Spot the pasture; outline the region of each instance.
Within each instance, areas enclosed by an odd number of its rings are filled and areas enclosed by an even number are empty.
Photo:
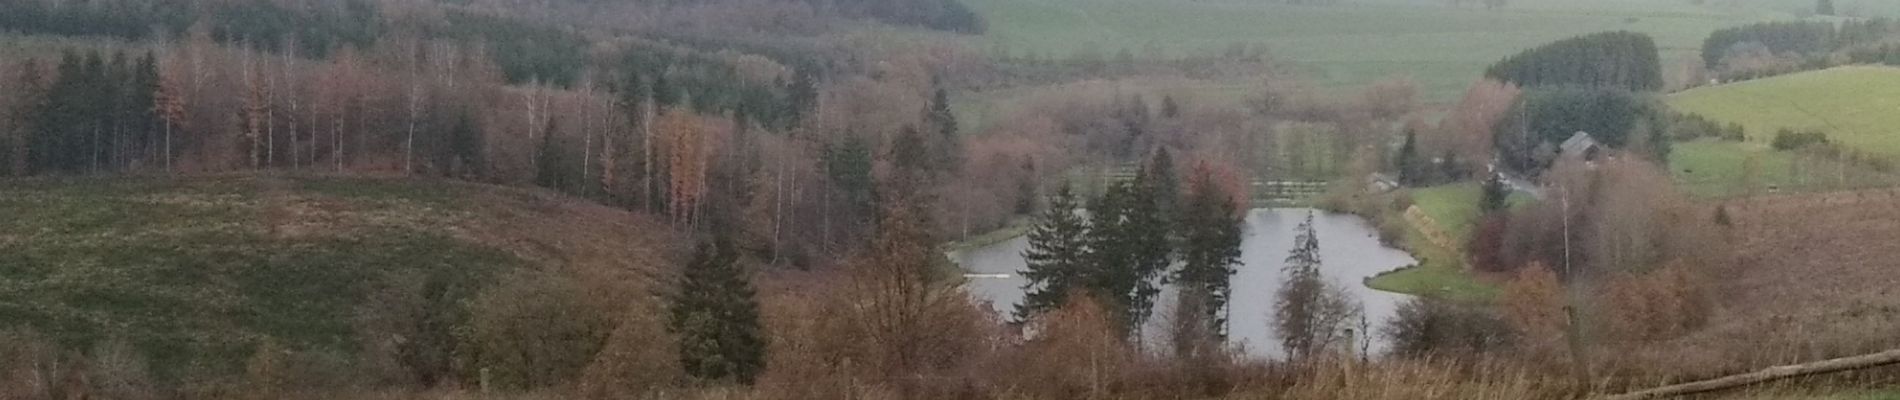
[[[1723,123],[1740,123],[1745,129],[1750,143],[1768,143],[1780,129],[1824,131],[1830,140],[1849,148],[1889,157],[1900,156],[1900,67],[1850,66],[1694,89],[1668,97],[1668,103],[1678,111],[1698,114]]]
[[[1568,37],[1603,31],[1627,30],[1647,33],[1656,39],[1667,63],[1692,57],[1711,30],[1750,22],[1793,17],[1774,8],[1751,6],[1696,6],[1684,1],[1603,0],[1599,1],[1518,0],[1501,10],[1446,6],[1444,1],[1379,0],[1319,6],[1281,4],[1249,0],[970,0],[970,4],[989,20],[989,30],[977,44],[995,52],[1061,57],[1088,52],[1113,55],[1125,49],[1137,57],[1162,58],[1219,51],[1236,44],[1266,45],[1275,59],[1289,64],[1304,79],[1322,87],[1350,87],[1395,77],[1414,79],[1428,102],[1453,101],[1490,63],[1521,50]]]

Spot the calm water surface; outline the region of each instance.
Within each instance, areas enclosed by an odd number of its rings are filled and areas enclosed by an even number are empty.
[[[1233,279],[1234,294],[1230,327],[1231,339],[1256,356],[1278,357],[1282,352],[1269,321],[1275,294],[1281,285],[1284,261],[1292,246],[1296,227],[1310,212],[1314,215],[1323,261],[1322,274],[1337,284],[1343,285],[1363,304],[1374,333],[1408,296],[1375,290],[1362,285],[1363,280],[1379,273],[1415,263],[1411,254],[1380,244],[1373,228],[1362,218],[1345,214],[1331,214],[1309,209],[1278,208],[1251,210],[1246,221],[1242,263]],[[1021,253],[1027,248],[1027,237],[1018,237],[998,244],[951,253],[952,259],[972,274],[1007,274],[1008,278],[976,278],[969,281],[969,291],[980,300],[989,301],[1000,315],[1008,316],[1023,297],[1024,280],[1017,273],[1026,265]],[[1164,320],[1168,311],[1158,309],[1152,320]],[[1382,350],[1384,340],[1375,336],[1373,348]],[[1164,294],[1163,299],[1172,299],[1172,294]]]

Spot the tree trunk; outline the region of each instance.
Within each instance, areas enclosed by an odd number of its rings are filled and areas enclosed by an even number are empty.
[[[641,204],[650,212],[655,210],[653,198],[654,172],[653,164],[654,160],[652,142],[651,122],[657,113],[653,99],[650,96],[643,110],[645,115],[641,120],[641,145],[643,173],[641,193]]]
[[[172,165],[172,124],[169,118],[164,123],[165,136],[164,139],[164,164],[167,172],[170,173],[174,172]]]
[[[420,109],[420,94],[421,84],[418,77],[411,77],[418,80],[412,86],[409,95],[409,114],[406,137],[404,147],[404,171],[405,175],[413,175],[413,164],[412,164],[414,145],[414,139],[417,120]]]

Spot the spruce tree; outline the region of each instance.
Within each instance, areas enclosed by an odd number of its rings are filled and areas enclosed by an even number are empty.
[[[1319,330],[1323,329],[1322,304],[1327,288],[1319,270],[1321,263],[1318,240],[1313,223],[1313,217],[1310,213],[1298,227],[1293,249],[1289,253],[1282,271],[1287,276],[1277,295],[1275,311],[1275,324],[1281,338],[1283,348],[1292,356],[1301,357],[1311,354],[1320,344]]]
[[[1204,167],[1197,168],[1180,218],[1181,256],[1184,265],[1170,277],[1170,281],[1181,288],[1183,295],[1202,296],[1197,299],[1184,299],[1182,304],[1196,304],[1203,315],[1199,316],[1206,325],[1203,331],[1218,339],[1225,339],[1231,293],[1231,277],[1236,274],[1241,255],[1243,215],[1230,192],[1231,188],[1224,188],[1217,184],[1211,171]]]
[[[160,79],[155,54],[149,51],[137,60],[130,77],[129,87],[126,93],[127,101],[126,110],[128,117],[126,139],[132,143],[132,153],[145,154],[147,149],[155,148],[160,139],[158,129],[160,123],[157,112],[157,96],[159,91]]]
[[[1118,313],[1124,326],[1124,333],[1133,338],[1139,338],[1141,329],[1152,312],[1155,296],[1159,294],[1159,280],[1171,262],[1172,249],[1166,229],[1160,229],[1166,222],[1156,204],[1154,187],[1144,175],[1138,175],[1134,181],[1116,183],[1090,209],[1091,215],[1089,237],[1090,255],[1094,268],[1088,281],[1090,292],[1100,297]]]
[[[557,119],[550,118],[545,129],[542,134],[542,140],[539,145],[535,159],[535,183],[539,186],[559,191],[567,191],[567,177],[561,167],[564,159],[560,145],[556,138],[557,126]]]
[[[936,86],[928,111],[925,116],[926,124],[936,130],[933,162],[938,170],[945,173],[953,173],[962,167],[963,157],[958,123],[950,106],[947,90],[939,82]]]
[[[1014,212],[1019,215],[1026,215],[1035,211],[1040,189],[1037,182],[1036,166],[1033,159],[1025,155],[1021,166],[1022,174],[1017,181],[1017,197]]]
[[[877,191],[873,168],[874,162],[871,145],[868,141],[856,135],[846,134],[840,143],[826,146],[823,157],[824,169],[830,182],[841,195],[844,202],[851,208],[846,215],[869,215],[875,210],[877,201]]]
[[[1511,190],[1502,178],[1502,174],[1497,172],[1489,173],[1487,178],[1483,183],[1482,188],[1480,208],[1485,213],[1493,212],[1502,210],[1506,208],[1508,196]]]
[[[679,339],[679,355],[682,369],[694,378],[710,381],[728,381],[749,385],[764,368],[766,345],[759,319],[759,308],[754,291],[732,245],[722,237],[708,244],[701,244],[682,274],[682,279],[672,299],[668,329]]]
[[[1145,165],[1141,175],[1147,185],[1148,196],[1152,197],[1161,216],[1165,222],[1171,222],[1177,218],[1178,208],[1177,204],[1180,196],[1178,179],[1175,169],[1174,161],[1167,149],[1163,147],[1158,150],[1150,161]]]
[[[1088,225],[1079,211],[1079,204],[1070,186],[1066,183],[1058,189],[1041,215],[1038,223],[1028,235],[1028,247],[1023,254],[1027,265],[1020,273],[1027,281],[1024,286],[1025,298],[1016,308],[1014,316],[1018,321],[1025,321],[1044,312],[1060,307],[1066,299],[1083,284],[1088,263]]]
[[[1405,133],[1404,141],[1398,152],[1396,160],[1399,184],[1406,186],[1421,185],[1424,181],[1423,176],[1425,169],[1419,154],[1416,131],[1408,128]]]

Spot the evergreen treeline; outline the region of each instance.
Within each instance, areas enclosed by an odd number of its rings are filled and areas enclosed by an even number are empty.
[[[1705,41],[1701,50],[1701,55],[1706,67],[1715,68],[1739,46],[1747,44],[1757,44],[1777,55],[1793,54],[1802,57],[1822,56],[1831,52],[1866,44],[1881,42],[1900,33],[1900,21],[1884,18],[1846,21],[1839,24],[1825,21],[1801,21],[1767,22],[1723,29],[1713,32]]]
[[[195,0],[113,0],[90,2],[51,2],[36,0],[0,2],[0,31],[71,36],[106,36],[127,39],[145,39],[153,36],[184,37],[200,22],[215,41],[274,51],[293,50],[299,54],[325,58],[345,47],[367,48],[399,30],[414,29],[411,33],[426,38],[488,43],[488,52],[511,83],[539,80],[567,86],[575,81],[586,66],[586,40],[571,31],[521,21],[515,18],[447,8],[439,20],[413,20],[387,21],[376,4],[367,0],[344,0],[325,7],[289,8],[279,2],[260,0],[213,1]]]
[[[1528,87],[1574,85],[1612,87],[1633,91],[1652,91],[1662,87],[1663,81],[1657,48],[1653,40],[1645,34],[1625,31],[1592,34],[1558,41],[1511,56],[1491,66],[1486,72],[1487,77]]]
[[[533,24],[509,17],[450,9],[439,23],[420,27],[423,38],[444,39],[488,43],[491,56],[511,83],[524,83],[536,80],[561,86],[571,85],[578,79],[589,61],[586,52],[588,41],[576,33],[547,26]]]
[[[202,21],[213,37],[224,42],[245,42],[268,50],[280,50],[285,43],[295,43],[302,54],[324,55],[345,45],[365,47],[373,43],[380,34],[382,24],[377,7],[367,0],[341,0],[331,7],[288,8],[278,2],[259,0],[218,1],[184,0],[109,0],[82,2],[67,2],[36,0],[0,1],[0,31],[71,36],[107,36],[128,39],[142,39],[157,35],[182,37],[194,24]]]
[[[1717,68],[1736,46],[1746,43],[1756,43],[1776,54],[1786,54],[1791,53],[1805,55],[1821,54],[1833,50],[1837,33],[1835,23],[1821,21],[1785,21],[1781,22],[1767,22],[1718,30],[1712,33],[1705,41],[1701,50],[1702,59],[1708,68]]]
[[[657,46],[649,47],[635,46],[622,63],[629,71],[620,85],[622,92],[649,94],[658,105],[689,107],[698,112],[712,114],[732,113],[734,117],[775,129],[787,129],[800,119],[804,111],[816,105],[816,82],[810,73],[794,71],[792,80],[777,79],[769,82],[758,82],[744,78],[735,64],[712,54]]]
[[[108,36],[129,39],[143,38],[153,33],[155,27],[174,34],[181,32],[192,22],[191,8],[184,6],[185,1],[139,1],[57,2],[38,0],[16,0],[0,2],[0,30],[26,34],[40,34],[74,36]]]
[[[1115,313],[1125,335],[1138,338],[1152,312],[1163,283],[1183,287],[1181,303],[1187,314],[1177,315],[1177,327],[1190,320],[1190,331],[1209,339],[1225,337],[1228,303],[1231,296],[1230,278],[1239,259],[1242,218],[1231,187],[1223,186],[1206,167],[1197,168],[1188,194],[1176,194],[1177,180],[1166,152],[1162,150],[1134,179],[1112,184],[1103,196],[1088,203],[1086,213],[1066,184],[1055,193],[1029,237],[1029,248],[1025,250],[1025,300],[1015,309],[1016,320],[1025,321],[1062,306],[1073,295],[1091,295]],[[1185,263],[1180,269],[1169,270],[1177,258]]]
[[[1578,132],[1586,132],[1604,147],[1637,149],[1656,159],[1666,159],[1669,147],[1665,133],[1669,122],[1662,106],[1646,95],[1616,88],[1565,86],[1528,91],[1519,100],[1520,112],[1514,113],[1496,127],[1495,137],[1499,155],[1509,167],[1521,171],[1539,171],[1554,159],[1558,145]]]
[[[1706,67],[1715,71],[1722,80],[1744,80],[1836,66],[1843,62],[1859,64],[1900,64],[1900,49],[1889,42],[1900,35],[1900,20],[1878,18],[1846,21],[1838,23],[1824,21],[1768,22],[1718,30],[1706,39],[1700,53]]]
[[[162,147],[167,138],[160,133],[156,99],[161,95],[156,59],[150,52],[133,60],[123,53],[115,53],[108,59],[97,51],[80,54],[69,52],[62,57],[55,70],[55,79],[46,83],[36,64],[26,64],[27,71],[22,72],[20,85],[38,93],[42,100],[30,106],[19,117],[26,129],[26,169],[29,173],[118,171],[137,164],[162,165],[166,156]]]
[[[985,24],[981,17],[957,0],[805,0],[817,7],[833,7],[844,15],[873,19],[893,24],[919,26],[932,29],[972,34],[982,33],[985,29]]]

